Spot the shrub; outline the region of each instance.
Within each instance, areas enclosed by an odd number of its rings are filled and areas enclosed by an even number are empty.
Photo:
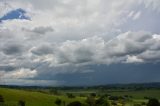
[[[109,100],[118,100],[120,98],[117,96],[111,96],[110,95]]]
[[[88,98],[87,96],[86,103],[90,106],[95,106],[95,98],[90,96]]]
[[[63,103],[63,106],[66,106],[66,102],[65,101],[61,102]]]
[[[79,94],[80,97],[87,97],[83,94]]]
[[[141,104],[134,104],[134,106],[141,106]]]
[[[70,98],[75,98],[75,96],[73,94],[69,93],[67,93],[67,97]]]
[[[158,100],[154,98],[151,99],[150,98],[147,104],[147,106],[160,106],[160,104]]]
[[[141,105],[146,105],[146,103],[144,102],[142,102]]]
[[[96,93],[91,93],[90,96],[95,97],[96,97]]]
[[[4,100],[2,95],[0,95],[0,106],[4,106]]]
[[[2,95],[0,95],[0,103],[4,103],[4,99]]]
[[[114,101],[111,102],[112,106],[117,106],[117,103]]]
[[[82,103],[78,101],[75,101],[70,103],[66,106],[82,106]]]
[[[152,99],[150,97],[146,97],[145,95],[144,99]]]
[[[57,98],[55,101],[55,104],[59,106],[60,106],[62,102],[61,99]]]
[[[95,103],[96,103],[96,106],[110,106],[110,105],[107,99],[103,97],[101,97],[97,99]]]
[[[56,95],[60,95],[61,94],[57,91],[59,90],[54,89],[50,89],[49,92],[52,94]]]
[[[18,102],[18,106],[25,106],[25,101],[21,100]]]

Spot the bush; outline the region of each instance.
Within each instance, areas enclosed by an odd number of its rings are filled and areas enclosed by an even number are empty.
[[[114,101],[111,102],[112,106],[117,106],[117,103]]]
[[[111,96],[110,95],[109,100],[119,100],[119,97],[117,96]]]
[[[82,103],[78,101],[75,101],[70,103],[66,106],[82,106]]]
[[[134,104],[134,106],[141,106],[141,104]]]
[[[153,98],[151,100],[150,98],[147,104],[147,106],[160,106],[160,104],[158,100]]]
[[[59,95],[61,94],[57,91],[59,90],[54,89],[50,89],[49,92],[54,95]]]
[[[55,104],[59,106],[60,106],[62,102],[61,99],[57,98],[55,101]]]
[[[2,95],[0,95],[0,106],[4,106],[4,100]]]
[[[101,97],[97,99],[95,103],[96,103],[96,106],[110,106],[110,105],[107,99],[103,97]]]
[[[150,97],[146,97],[145,95],[144,99],[152,99]]]
[[[2,95],[0,95],[0,103],[4,103],[4,99]]]
[[[129,96],[128,95],[124,95],[125,98],[129,98]]]
[[[90,106],[95,106],[95,98],[90,96],[88,98],[87,96],[86,103]]]
[[[70,98],[75,98],[75,96],[73,94],[69,93],[67,93],[67,97]]]
[[[18,106],[25,106],[25,101],[21,100],[18,102]]]
[[[96,97],[96,93],[91,93],[90,96],[95,97]]]
[[[83,94],[79,94],[80,97],[87,97]]]
[[[144,102],[142,102],[141,105],[146,105],[146,103]]]

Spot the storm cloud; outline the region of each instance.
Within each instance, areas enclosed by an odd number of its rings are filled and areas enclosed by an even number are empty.
[[[84,85],[84,80],[89,80],[85,84],[96,84],[132,82],[142,82],[146,80],[147,82],[156,81],[160,81],[157,75],[160,62],[160,31],[159,33],[160,4],[159,0],[141,0],[137,1],[133,0],[123,0],[119,1],[115,0],[83,0],[79,1],[71,0],[63,0],[59,1],[53,0],[49,0],[45,1],[41,0],[38,1],[34,0],[23,1],[19,0],[7,0],[6,2],[0,1],[0,7],[2,7],[0,14],[0,19],[4,17],[3,22],[0,23],[0,84],[5,84],[32,85],[36,84],[39,85],[68,85],[80,84]],[[22,10],[26,13],[20,12],[15,18],[11,15],[9,19],[5,19],[5,15],[18,9]],[[130,79],[127,75],[129,76],[135,72],[135,76]],[[27,16],[28,18],[21,19],[21,16]],[[135,79],[137,75],[139,79]],[[96,82],[92,82],[95,78]],[[109,75],[113,77],[109,78],[108,79]],[[111,79],[115,77],[118,79]],[[117,69],[113,68],[117,66]],[[107,81],[105,78],[107,75]],[[120,75],[116,73],[121,73]]]

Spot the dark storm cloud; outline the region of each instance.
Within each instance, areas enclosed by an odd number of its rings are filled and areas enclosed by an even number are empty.
[[[160,63],[154,64],[151,63],[147,64],[121,64],[103,65],[95,65],[87,66],[96,71],[92,72],[92,73],[71,73],[58,74],[53,78],[60,80],[60,81],[65,79],[65,81],[64,85],[99,85],[104,84],[121,83],[135,83],[140,82],[138,83],[149,82],[156,82],[160,81],[160,76],[159,78],[160,70],[159,72],[160,64]]]
[[[15,66],[3,65],[1,66],[0,67],[0,71],[12,71],[17,68]]]
[[[12,55],[21,54],[24,50],[24,46],[20,44],[12,43],[8,42],[8,43],[3,45],[2,52],[7,55]]]

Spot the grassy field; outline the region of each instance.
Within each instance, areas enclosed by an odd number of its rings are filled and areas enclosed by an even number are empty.
[[[93,93],[100,94],[106,94],[114,96],[119,96],[123,97],[123,96],[127,95],[133,98],[130,99],[132,100],[126,101],[125,106],[134,106],[134,104],[138,104],[147,103],[148,101],[149,100],[145,99],[145,97],[152,98],[156,98],[160,100],[160,89],[151,89],[149,90],[136,90],[138,91],[134,90],[106,90],[102,91],[94,90],[78,91],[70,91],[70,93],[72,93],[76,95],[85,94]]]
[[[144,97],[148,97],[160,99],[160,90],[142,90],[136,91],[132,90],[134,91],[111,91],[107,93],[109,94],[117,96],[120,96],[127,95],[131,96],[135,99],[144,99]]]
[[[133,99],[144,99],[144,97],[147,97],[160,99],[160,89],[152,89],[148,90],[136,90],[138,91],[134,90],[106,90],[102,91],[98,90],[86,90],[82,91],[84,90],[78,91],[65,91],[68,92],[72,93],[76,95],[81,94],[89,94],[91,93],[104,94],[104,93],[107,94],[114,96],[123,96],[125,95],[132,96]]]
[[[94,91],[94,90],[83,91],[83,90],[71,92],[69,90],[69,93],[71,93],[77,97],[73,98],[68,98],[65,94],[68,92],[66,91],[61,91],[61,95],[60,96],[54,95],[49,94],[51,93],[43,93],[35,90],[33,91],[21,90],[5,88],[0,88],[0,96],[1,94],[4,98],[6,104],[8,104],[8,106],[17,106],[19,100],[22,100],[26,102],[26,106],[58,106],[55,104],[55,100],[58,98],[59,98],[63,101],[65,101],[66,105],[71,102],[74,101],[86,102],[85,101],[87,96],[91,93],[96,92],[96,94],[99,94],[97,90]],[[107,90],[102,93],[107,94],[114,96],[123,96],[125,95],[132,96],[131,100],[125,102],[125,106],[132,106],[137,103],[140,104],[143,102],[147,103],[148,101],[149,100],[143,98],[145,97],[149,97],[156,98],[160,100],[160,90],[151,89],[149,90],[144,90],[134,91],[127,90],[120,90],[114,91],[116,90],[111,90],[107,91]],[[80,97],[79,94],[83,94],[84,96],[85,97]]]
[[[54,102],[57,98],[59,98],[67,103],[77,100],[79,101],[83,101],[84,98],[80,97],[77,97],[73,99],[68,98],[65,96],[56,96],[42,93],[38,92],[27,91],[19,90],[4,88],[0,88],[0,95],[2,95],[4,97],[5,103],[9,105],[14,106],[14,105],[17,106],[18,101],[20,100],[24,100],[26,102],[26,106],[56,106]]]

